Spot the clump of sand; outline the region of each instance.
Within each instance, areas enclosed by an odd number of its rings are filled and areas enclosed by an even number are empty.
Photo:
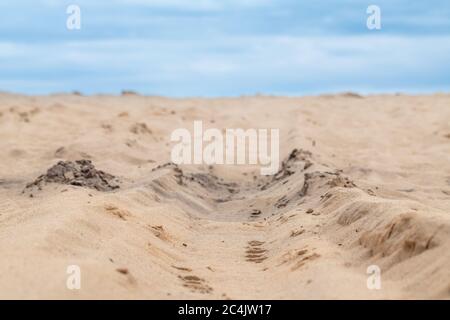
[[[91,188],[100,191],[111,191],[119,188],[116,177],[101,170],[97,170],[90,160],[78,160],[74,161],[60,161],[56,164],[48,169],[46,173],[40,176],[34,181],[26,185],[26,190],[35,187],[42,188],[42,186],[48,183],[54,183]]]

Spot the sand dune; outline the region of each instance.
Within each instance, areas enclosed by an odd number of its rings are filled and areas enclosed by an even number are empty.
[[[119,299],[371,299],[450,298],[450,96],[441,94],[427,96],[383,95],[366,97],[350,94],[297,98],[267,97],[263,96],[220,99],[170,99],[129,94],[121,97],[103,96],[57,95],[40,97],[0,94],[0,146],[3,152],[0,162],[0,298]],[[258,166],[196,165],[176,165],[170,162],[170,132],[179,127],[190,128],[196,119],[213,128],[279,128],[283,161],[280,171],[275,176],[260,176]],[[70,290],[66,287],[67,265],[79,265],[81,270],[81,290]],[[367,267],[377,265],[381,271],[381,290],[370,290],[367,286]]]

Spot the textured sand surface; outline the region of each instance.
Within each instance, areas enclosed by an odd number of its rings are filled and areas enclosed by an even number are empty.
[[[0,298],[55,298],[68,299],[89,298],[229,299],[398,298],[450,298],[450,95],[412,96],[359,96],[350,94],[297,98],[265,97],[246,97],[231,99],[171,99],[130,95],[120,97],[64,95],[34,97],[0,94],[0,280]],[[192,128],[193,120],[203,120],[205,126],[220,128],[280,128],[282,170],[274,177],[263,177],[256,166],[186,166],[164,165],[170,161],[170,132],[179,127]],[[121,188],[104,192],[85,187],[51,183],[32,188],[24,187],[60,161],[74,161],[81,159],[91,160],[95,167],[117,177]],[[382,290],[368,290],[366,268],[377,264],[381,269]],[[81,290],[67,290],[67,265],[79,265],[81,269]]]

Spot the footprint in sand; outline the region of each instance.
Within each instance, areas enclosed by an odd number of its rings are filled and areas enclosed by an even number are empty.
[[[179,275],[178,278],[181,279],[183,287],[185,287],[191,290],[191,292],[201,293],[204,294],[208,294],[212,292],[213,288],[209,286],[205,280],[194,275],[187,275],[183,276]]]
[[[278,265],[280,266],[284,264],[290,264],[291,266],[291,271],[295,271],[303,266],[308,262],[316,259],[320,257],[320,255],[314,252],[310,252],[308,249],[304,248],[305,249],[295,250],[290,250],[284,254],[281,258],[282,260],[280,264]]]
[[[192,270],[191,268],[183,267],[172,265],[171,264],[172,268],[173,268],[178,270],[187,272],[191,272]]]
[[[267,250],[263,248],[264,242],[254,240],[248,242],[248,246],[246,248],[246,256],[245,256],[247,261],[256,263],[260,263],[267,259],[267,256],[264,254],[268,251]]]
[[[129,216],[131,216],[131,215],[128,211],[120,209],[112,205],[106,205],[105,208],[106,211],[114,216],[123,220],[126,221]]]
[[[286,216],[282,214],[281,213],[280,217],[278,217],[275,221],[280,224],[283,224],[290,220],[292,218],[296,216],[297,214],[293,213],[295,214],[288,215],[290,216]]]
[[[137,284],[137,280],[135,278],[131,273],[128,268],[123,267],[119,267],[118,269],[117,267],[115,271],[121,275],[124,276],[128,283],[128,284],[133,286]]]
[[[103,123],[102,122],[101,127],[104,131],[108,133],[112,133],[113,131],[113,126],[111,124],[107,123]]]
[[[261,210],[256,209],[250,212],[250,218],[256,218],[261,215],[262,211],[261,213]]]
[[[152,130],[144,123],[136,123],[130,128],[130,132],[137,135],[142,134],[152,134]]]
[[[283,198],[278,199],[276,203],[275,202],[275,207],[279,209],[286,207],[288,205],[289,201],[286,197],[286,196],[281,197]]]
[[[170,241],[170,236],[167,232],[162,225],[156,225],[154,226],[149,226],[153,234],[160,239],[164,241]]]
[[[306,231],[303,229],[300,229],[296,230],[292,230],[290,236],[291,237],[296,237],[304,233]]]

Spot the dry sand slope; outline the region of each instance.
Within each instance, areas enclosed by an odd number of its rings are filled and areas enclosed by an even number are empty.
[[[0,298],[197,298],[201,299],[292,298],[450,298],[450,95],[361,97],[351,94],[302,98],[246,97],[231,99],[190,99],[178,100],[130,95],[120,97],[64,95],[37,97],[0,94],[0,253]],[[179,127],[191,128],[194,120],[203,120],[206,126],[218,128],[280,128],[282,167],[277,176],[261,177],[257,166],[177,166],[170,163],[170,132]],[[67,265],[79,265],[81,269],[81,290],[67,290]],[[366,268],[377,264],[381,269],[382,289],[368,290]],[[71,161],[52,168],[59,161]]]

